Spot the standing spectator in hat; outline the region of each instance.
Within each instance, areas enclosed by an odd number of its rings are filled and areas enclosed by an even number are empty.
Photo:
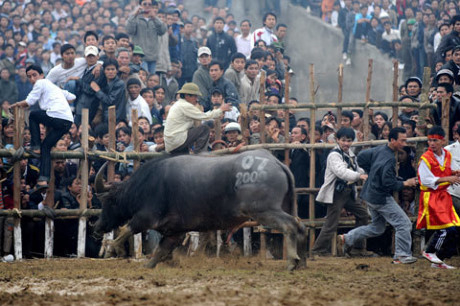
[[[198,45],[195,39],[192,35],[194,30],[193,25],[191,21],[184,21],[184,29],[181,46],[182,76],[179,81],[179,86],[182,86],[184,83],[192,81],[194,73],[198,67],[196,57],[197,59]]]
[[[128,19],[126,29],[131,38],[132,42],[136,45],[139,45],[143,50],[145,54],[144,60],[147,64],[149,73],[155,73],[156,61],[158,60],[159,52],[159,48],[158,37],[162,35],[166,32],[166,25],[156,16],[158,11],[158,2],[153,0],[140,0],[140,5]]]
[[[209,127],[205,125],[194,127],[194,120],[203,120],[216,119],[221,117],[223,113],[231,109],[231,104],[225,103],[218,109],[204,113],[196,107],[198,103],[198,96],[202,96],[198,86],[193,83],[187,83],[178,91],[180,98],[177,102],[173,104],[169,112],[166,122],[164,134],[164,139],[166,152],[171,153],[188,153],[190,148],[194,145],[194,152],[197,153],[206,148],[209,136]]]
[[[229,35],[223,31],[225,23],[224,19],[221,17],[216,17],[213,24],[214,28],[213,34],[211,34],[208,38],[206,46],[210,49],[212,53],[214,58],[222,62],[225,70],[229,66],[232,55],[236,53],[237,51],[236,45],[234,39]]]
[[[91,82],[96,79],[92,71],[97,67],[99,56],[99,51],[97,47],[93,46],[87,46],[84,53],[87,66],[84,71],[82,77],[78,81],[78,87],[76,108],[75,121],[77,125],[81,125],[81,117],[83,108],[89,109],[89,122],[92,122],[96,114],[99,107],[99,104],[97,100],[96,93],[90,86]]]
[[[199,102],[203,107],[205,111],[209,111],[211,107],[208,98],[213,87],[212,82],[213,82],[210,76],[209,71],[209,65],[212,60],[212,55],[211,50],[207,47],[200,47],[198,51],[198,60],[200,64],[199,68],[194,72],[193,79],[193,83],[197,85],[199,88],[201,95],[199,95]]]
[[[408,78],[405,83],[405,86],[408,97],[409,96],[417,99],[421,93],[422,88],[423,84],[420,78],[414,76],[409,78]]]
[[[51,149],[64,134],[68,132],[73,122],[73,117],[68,101],[76,99],[76,96],[67,91],[63,91],[49,80],[45,79],[41,67],[34,65],[30,65],[26,70],[27,76],[33,85],[32,90],[26,99],[13,105],[13,107],[28,107],[38,103],[40,109],[31,111],[29,117],[29,124],[31,135],[31,150],[36,151],[40,150],[40,176],[37,184],[46,185],[49,181],[50,177],[51,161],[50,153]],[[49,130],[43,142],[40,141],[40,123],[49,128]]]
[[[143,59],[145,55],[142,48],[140,46],[136,45],[133,50],[131,58],[131,61],[129,65],[131,72],[136,73],[134,72],[139,72],[144,65]]]

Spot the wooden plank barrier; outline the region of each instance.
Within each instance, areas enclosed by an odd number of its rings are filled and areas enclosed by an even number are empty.
[[[333,148],[336,144],[315,143],[315,121],[317,109],[326,109],[337,108],[340,120],[343,108],[364,108],[364,133],[365,137],[369,135],[370,119],[370,107],[390,107],[392,111],[392,118],[396,123],[399,107],[414,107],[421,111],[417,128],[424,133],[426,129],[425,122],[426,114],[433,105],[428,102],[427,94],[428,82],[424,76],[424,90],[421,96],[422,103],[402,102],[397,102],[397,82],[398,74],[396,62],[394,67],[393,82],[393,101],[389,102],[370,101],[373,62],[369,59],[365,102],[342,102],[343,72],[343,66],[339,66],[339,77],[338,102],[316,103],[315,98],[316,94],[314,66],[310,64],[310,103],[289,104],[289,90],[290,76],[286,73],[285,104],[277,105],[266,105],[265,100],[265,73],[262,72],[260,80],[260,105],[251,107],[245,114],[249,114],[258,109],[261,120],[260,125],[260,144],[254,145],[247,145],[241,148],[240,152],[262,148],[272,150],[285,150],[285,163],[289,166],[289,149],[310,149],[310,188],[296,188],[297,194],[309,194],[309,220],[301,220],[309,228],[310,252],[315,239],[315,230],[323,225],[324,220],[315,219],[314,198],[319,189],[315,187],[315,151],[319,149]],[[80,209],[55,210],[57,218],[66,218],[70,217],[79,218],[79,225],[77,253],[78,257],[85,257],[86,221],[88,217],[100,215],[100,209],[87,209],[87,192],[89,168],[89,161],[101,158],[109,158],[107,178],[110,183],[114,180],[115,159],[121,159],[115,148],[115,107],[109,107],[109,152],[90,151],[88,147],[88,110],[83,110],[82,152],[51,152],[52,159],[81,159],[81,169],[82,193],[80,200]],[[267,144],[265,134],[265,111],[284,109],[284,123],[286,131],[289,127],[289,110],[302,109],[309,109],[312,120],[310,127],[310,142],[303,144],[291,144],[286,132],[286,143]],[[25,216],[42,218],[46,215],[40,210],[21,210],[20,200],[20,176],[19,161],[15,161],[14,166],[14,210],[0,210],[0,216],[7,216],[14,217],[14,250],[16,259],[22,259],[21,220],[21,216]],[[165,153],[141,152],[137,132],[138,128],[137,111],[133,110],[132,117],[133,127],[134,151],[124,153],[125,158],[134,161],[134,169],[138,168],[140,161],[163,156]],[[13,150],[0,149],[0,157],[12,157],[21,146],[24,112],[19,108],[15,108],[15,127],[14,146]],[[53,257],[54,221],[47,218],[45,224],[45,257]],[[252,253],[250,236],[251,228],[244,228],[244,255],[248,256]],[[265,259],[266,255],[266,235],[267,229],[261,229],[260,234],[260,256]],[[409,138],[407,142],[417,144],[417,152],[418,156],[425,146],[426,137]],[[388,143],[385,140],[355,142],[352,146],[359,147],[373,146]],[[135,246],[135,257],[140,258],[143,252],[140,233]],[[449,108],[443,106],[443,124],[448,128]],[[354,220],[340,219],[339,226],[354,226]],[[218,155],[233,153],[231,149],[223,149],[211,152]],[[28,154],[24,153],[23,158],[31,158]],[[429,69],[425,69],[425,76],[429,75]],[[108,234],[106,238],[113,239],[113,235]],[[248,118],[244,118],[244,122],[249,122]]]

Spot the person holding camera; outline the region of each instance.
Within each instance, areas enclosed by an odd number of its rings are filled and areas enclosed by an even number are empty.
[[[356,219],[356,226],[366,225],[369,217],[366,209],[357,199],[356,183],[361,180],[366,180],[368,176],[364,174],[364,170],[360,168],[356,161],[356,157],[350,149],[352,143],[355,138],[355,134],[353,128],[341,128],[337,133],[337,147],[328,154],[324,182],[317,196],[316,201],[327,204],[327,211],[326,220],[316,241],[313,248],[313,254],[320,256],[327,256],[331,254],[331,241],[337,229],[341,213],[344,208],[349,212],[353,213]],[[365,250],[363,240],[354,244],[355,250],[352,254],[360,256],[367,256],[372,253],[369,253]]]
[[[160,51],[159,48],[159,37],[166,33],[167,29],[166,25],[157,17],[158,9],[159,5],[158,1],[146,0],[139,0],[139,6],[128,19],[127,22],[126,29],[134,45],[140,46],[145,54],[143,60],[146,64],[148,68],[148,72],[151,74],[155,73],[156,69],[156,63],[158,59]]]

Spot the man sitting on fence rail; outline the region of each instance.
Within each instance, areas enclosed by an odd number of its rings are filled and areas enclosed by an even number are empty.
[[[364,225],[368,223],[368,214],[366,209],[361,203],[356,201],[357,196],[356,183],[360,180],[366,180],[368,176],[359,166],[356,161],[356,157],[350,149],[351,144],[355,138],[355,134],[352,128],[341,128],[337,133],[337,139],[338,145],[334,150],[330,152],[327,158],[327,164],[325,176],[325,181],[320,190],[316,199],[318,201],[327,204],[327,214],[325,223],[322,228],[319,236],[313,248],[314,255],[325,256],[330,255],[331,240],[337,229],[341,212],[343,208],[351,212],[355,215],[357,226]],[[363,241],[356,241],[355,246],[355,255],[373,255],[364,249]]]
[[[171,153],[188,153],[190,147],[195,144],[194,152],[198,153],[206,147],[209,136],[209,127],[202,125],[193,128],[194,120],[204,120],[220,118],[223,112],[231,110],[231,103],[225,103],[218,109],[204,113],[196,107],[198,98],[201,94],[197,85],[193,83],[187,83],[178,91],[180,98],[170,109],[166,123],[164,133],[164,139],[166,152]]]
[[[38,180],[38,184],[45,185],[49,182],[50,177],[51,161],[50,153],[52,148],[63,135],[68,132],[73,122],[73,116],[68,101],[74,101],[76,96],[64,90],[62,90],[44,77],[43,71],[40,66],[34,65],[30,65],[26,70],[27,77],[34,87],[25,100],[15,104],[11,107],[28,107],[37,103],[39,104],[39,110],[34,110],[30,112],[29,121],[31,136],[31,148],[36,153],[40,149],[40,176]],[[40,145],[40,122],[49,129],[47,135]]]
[[[404,128],[398,127],[390,131],[388,145],[384,145],[362,151],[358,156],[358,164],[370,175],[363,187],[360,197],[367,202],[372,219],[372,223],[368,225],[358,227],[344,235],[337,236],[337,247],[340,254],[349,253],[353,245],[358,241],[377,236],[383,234],[386,228],[386,222],[390,223],[396,229],[395,240],[395,251],[393,264],[408,264],[416,262],[416,258],[412,256],[411,248],[412,242],[411,234],[412,224],[410,220],[392,196],[392,192],[401,190],[404,187],[415,187],[417,183],[416,178],[411,178],[403,182],[397,179],[395,170],[396,166],[395,152],[402,150],[406,144],[407,136]]]

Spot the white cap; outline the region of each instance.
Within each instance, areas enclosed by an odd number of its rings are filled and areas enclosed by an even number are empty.
[[[199,57],[204,54],[212,55],[212,54],[211,50],[207,47],[200,47],[198,51],[198,57]]]
[[[241,133],[241,129],[240,124],[239,124],[235,122],[231,122],[227,124],[224,131],[226,134],[226,132],[235,131],[239,131],[237,132]]]
[[[99,52],[98,48],[94,46],[87,46],[85,49],[84,54],[86,58],[89,54],[90,55],[98,56]]]

